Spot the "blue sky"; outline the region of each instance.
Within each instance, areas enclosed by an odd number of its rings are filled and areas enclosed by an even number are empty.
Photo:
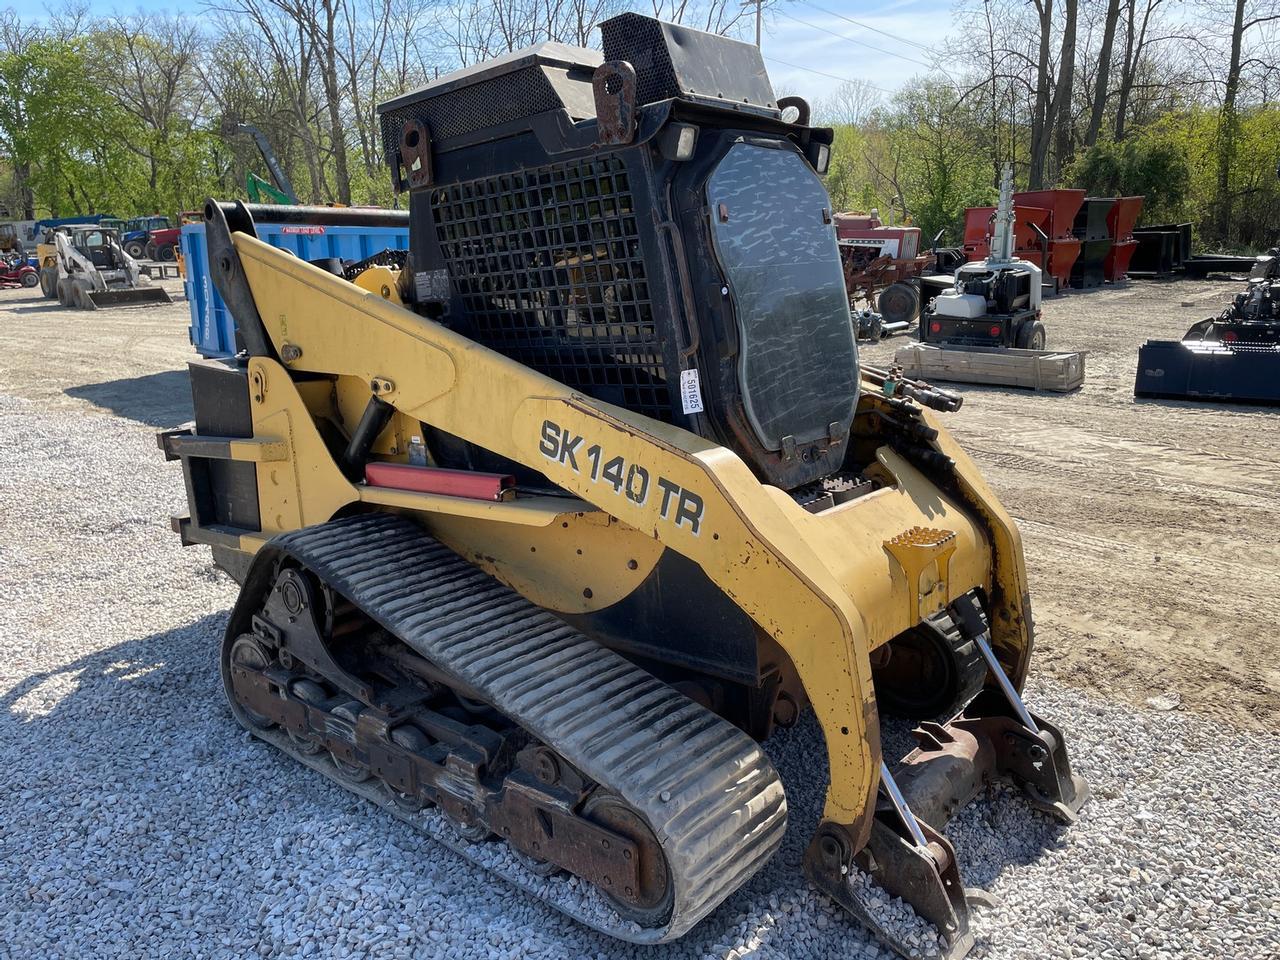
[[[922,48],[943,37],[950,27],[951,3],[934,0],[901,0],[879,3],[868,0],[785,0],[777,5],[763,35],[762,48],[774,86],[814,101],[827,95],[845,79],[863,80],[880,87],[885,95],[906,85],[914,74],[927,72],[928,55]]]
[[[779,0],[766,18],[762,47],[774,86],[788,93],[801,95],[812,101],[828,95],[844,79],[861,79],[890,92],[903,87],[914,74],[927,70],[919,61],[928,61],[928,56],[917,45],[940,39],[950,25],[951,0]],[[88,0],[93,13],[136,12],[196,13],[199,8],[192,0]],[[636,2],[636,10],[648,5]]]

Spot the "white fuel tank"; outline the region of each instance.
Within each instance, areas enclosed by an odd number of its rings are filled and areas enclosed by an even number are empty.
[[[983,296],[971,294],[958,294],[954,288],[949,288],[934,299],[934,311],[936,315],[950,318],[963,319],[975,319],[986,315],[986,301]]]

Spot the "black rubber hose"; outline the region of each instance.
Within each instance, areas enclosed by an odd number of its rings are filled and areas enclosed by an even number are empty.
[[[352,435],[342,458],[342,467],[344,475],[353,482],[363,482],[364,472],[374,443],[379,435],[389,422],[394,412],[394,406],[372,395]]]

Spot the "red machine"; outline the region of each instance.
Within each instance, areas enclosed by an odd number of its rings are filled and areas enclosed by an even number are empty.
[[[1074,189],[1055,189],[1014,193],[1015,204],[1023,204],[1048,210],[1050,214],[1047,234],[1050,240],[1048,262],[1045,272],[1055,278],[1060,289],[1068,285],[1073,266],[1080,253],[1081,241],[1073,236],[1074,221],[1084,199],[1085,191]]]
[[[1040,265],[1045,245],[1037,228],[1047,237],[1052,238],[1052,214],[1050,210],[1026,204],[1014,203],[1015,257]],[[967,261],[985,260],[990,255],[990,236],[997,207],[973,207],[966,210],[964,244]]]
[[[1083,190],[1060,189],[1014,193],[1015,234],[1015,257],[1040,265],[1045,276],[1055,278],[1058,287],[1066,287],[1072,268],[1079,254],[1081,242],[1071,234],[1074,220],[1084,198]],[[966,210],[964,248],[967,260],[971,262],[986,259],[990,252],[990,233],[995,207],[971,207]]]
[[[834,218],[838,241],[854,241],[878,251],[878,256],[885,256],[900,263],[898,269],[906,269],[909,275],[913,275],[915,260],[928,260],[919,256],[921,232],[917,226],[884,226],[877,217],[848,214],[836,214]]]
[[[1106,281],[1113,282],[1127,276],[1128,268],[1139,242],[1133,237],[1133,230],[1140,214],[1144,198],[1139,196],[1117,198],[1107,217],[1109,231],[1114,239],[1113,244],[1104,261],[1104,276]]]
[[[171,262],[175,260],[180,240],[181,226],[152,231],[148,236],[146,247],[146,254],[151,259],[163,262]]]
[[[23,257],[7,257],[0,260],[0,288],[13,288],[17,287],[32,288],[39,285],[39,272]]]
[[[931,263],[932,256],[920,253],[921,229],[913,226],[884,226],[877,217],[853,214],[836,214],[834,220],[851,308],[859,300],[866,300],[871,312],[879,311],[883,320],[868,336],[877,340],[882,333],[904,331],[919,315],[920,293],[909,281],[921,275]]]

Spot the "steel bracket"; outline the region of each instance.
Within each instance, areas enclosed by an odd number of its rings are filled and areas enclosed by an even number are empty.
[[[231,235],[236,231],[256,238],[256,232],[252,216],[243,203],[237,201],[230,211],[211,197],[204,204],[209,269],[214,285],[230,310],[235,323],[237,348],[247,351],[249,355],[276,358],[275,350],[260,315]]]
[[[628,61],[615,60],[605,62],[595,69],[592,81],[597,117],[597,146],[618,146],[632,143],[636,132],[636,71]]]
[[[421,120],[411,119],[404,124],[401,129],[399,148],[400,161],[396,168],[396,186],[398,191],[406,181],[401,179],[402,169],[407,175],[407,184],[411,189],[430,185],[433,178],[430,135],[425,125]]]

